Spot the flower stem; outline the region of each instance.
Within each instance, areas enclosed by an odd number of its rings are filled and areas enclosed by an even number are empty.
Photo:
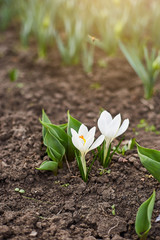
[[[141,236],[140,239],[141,240],[146,240],[147,238],[147,234],[145,234]]]
[[[83,153],[81,153],[81,161],[83,169],[84,176],[86,180],[87,174],[87,169],[86,165],[85,154]]]
[[[104,168],[106,166],[106,162],[108,159],[108,157],[107,157],[110,143],[110,141],[106,141],[105,139],[105,144],[104,153],[103,164]]]

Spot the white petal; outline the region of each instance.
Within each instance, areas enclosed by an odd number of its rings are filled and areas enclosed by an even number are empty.
[[[100,114],[106,119],[108,125],[112,120],[112,117],[110,113],[108,111],[104,111]]]
[[[91,137],[86,139],[86,143],[84,145],[84,152],[88,152],[89,151],[89,147],[93,144],[94,140],[94,136]]]
[[[71,132],[72,136],[77,136],[79,134],[72,128],[71,127]]]
[[[83,123],[80,127],[78,133],[80,137],[81,135],[85,137],[83,138],[85,138],[88,132],[88,129]]]
[[[93,144],[89,150],[89,151],[94,149],[101,145],[104,140],[105,137],[102,135],[98,137],[98,138]]]
[[[127,129],[129,125],[129,119],[125,119],[122,124],[118,131],[117,135],[115,136],[117,137],[124,133]]]
[[[115,117],[109,125],[107,130],[104,135],[106,135],[104,136],[111,139],[111,142],[115,137],[119,129],[121,122],[121,115],[119,114],[115,116]]]
[[[108,126],[112,120],[112,117],[110,113],[106,111],[103,111],[100,116],[98,120],[98,127],[101,133],[104,134],[106,130],[108,127]]]
[[[79,140],[79,136],[78,138],[75,136],[72,137],[72,142],[75,147],[80,151],[83,151],[83,145]]]
[[[89,131],[87,135],[86,136],[86,140],[91,137],[93,137],[94,139],[96,128],[97,127],[92,127]]]

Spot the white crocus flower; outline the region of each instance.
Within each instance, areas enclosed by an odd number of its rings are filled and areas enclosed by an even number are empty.
[[[100,131],[105,137],[105,143],[104,158],[104,162],[107,155],[108,149],[110,144],[113,140],[114,139],[124,133],[127,129],[129,125],[129,119],[125,119],[121,126],[121,116],[120,114],[116,115],[112,120],[112,117],[110,113],[106,111],[103,111],[100,116],[98,120],[98,126]]]
[[[86,165],[85,156],[88,152],[96,148],[100,145],[101,145],[104,140],[104,136],[103,135],[99,136],[97,140],[94,142],[95,133],[96,129],[96,127],[91,128],[88,132],[88,129],[83,123],[80,127],[78,132],[77,132],[72,128],[71,127],[72,139],[73,145],[80,151],[81,155],[81,160],[83,168],[83,170],[86,178],[87,170]]]

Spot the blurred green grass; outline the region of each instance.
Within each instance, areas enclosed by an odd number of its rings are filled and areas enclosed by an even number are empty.
[[[37,44],[37,53],[39,58],[46,58],[49,49],[58,48],[63,62],[68,65],[77,64],[81,61],[86,72],[91,71],[94,60],[95,47],[101,49],[108,55],[116,55],[118,50],[118,41],[120,40],[128,44],[133,44],[140,51],[142,46],[147,45],[152,46],[159,49],[160,45],[160,32],[158,27],[160,20],[159,7],[160,9],[160,1],[156,0],[149,1],[147,0],[85,0],[48,0],[44,1],[40,0],[0,0],[0,27],[1,31],[5,30],[9,25],[15,24],[19,26],[21,42],[24,47],[29,47],[30,38],[34,38]]]

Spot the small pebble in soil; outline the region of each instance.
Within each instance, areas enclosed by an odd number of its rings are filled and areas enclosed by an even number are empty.
[[[136,158],[131,156],[130,158],[129,156],[129,162],[130,162],[134,163],[136,160]]]
[[[118,160],[118,162],[123,162],[124,163],[129,161],[125,158],[123,157],[122,157],[121,156]]]
[[[141,168],[139,170],[145,173],[148,171],[143,167],[139,167]]]
[[[30,233],[31,238],[32,237],[36,237],[38,233],[34,230]]]
[[[42,229],[42,223],[41,222],[37,222],[36,225],[37,228]]]
[[[133,162],[134,166],[138,169],[140,168],[140,163],[136,160],[137,161]]]

